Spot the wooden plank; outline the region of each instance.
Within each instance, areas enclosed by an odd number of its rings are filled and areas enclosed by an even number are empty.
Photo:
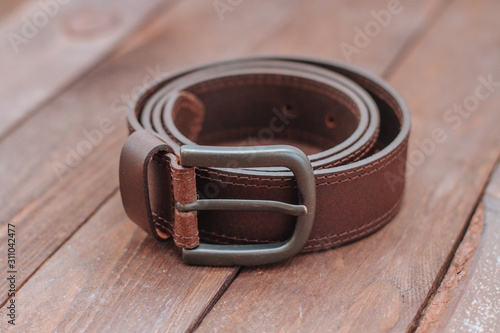
[[[463,119],[447,110],[458,104],[476,102],[474,95],[482,81],[478,76],[486,78],[491,74],[495,82],[500,80],[498,68],[498,46],[488,41],[498,39],[499,22],[493,13],[499,10],[500,4],[495,1],[485,1],[480,4],[460,1],[454,3],[397,68],[390,80],[408,101],[413,118],[407,191],[402,211],[387,227],[362,241],[335,250],[300,256],[282,264],[243,270],[214,308],[202,322],[199,331],[233,331],[243,327],[250,331],[268,330],[275,331],[348,331],[360,332],[413,330],[426,301],[437,287],[450,262],[467,225],[471,214],[500,153],[500,134],[497,129],[500,117],[496,109],[500,101],[498,86],[475,108],[468,106]],[[446,140],[432,138],[435,129],[440,129],[448,136]],[[486,86],[480,92],[486,94]]]
[[[378,34],[368,38],[363,45],[354,41],[357,37],[356,27],[364,31],[368,22],[375,20],[373,12],[388,11],[388,1],[343,0],[325,1],[293,1],[282,2],[245,1],[222,14],[225,20],[221,21],[210,2],[193,6],[193,1],[185,1],[171,11],[172,17],[164,16],[143,29],[146,39],[140,32],[136,34],[134,41],[126,45],[123,52],[128,48],[154,43],[161,44],[172,41],[170,36],[166,37],[162,31],[173,29],[173,24],[181,24],[175,18],[182,17],[198,24],[188,26],[184,25],[181,32],[176,35],[175,41],[189,36],[190,42],[181,44],[176,50],[176,55],[181,55],[191,62],[205,62],[244,56],[277,54],[319,57],[329,58],[351,63],[380,74],[389,67],[395,56],[404,49],[412,36],[428,25],[440,8],[445,7],[441,1],[428,0],[415,3],[408,1],[399,1],[400,5],[381,28]],[[343,52],[342,42],[357,48],[358,53]],[[191,52],[193,44],[199,52]],[[200,34],[199,27],[203,27],[204,33]]]
[[[47,260],[43,267],[57,258],[62,269],[70,270],[76,263],[63,252],[65,260],[60,260],[58,248],[70,237],[70,244],[77,236],[71,236],[117,188],[117,158],[126,134],[122,108],[127,98],[144,79],[151,79],[149,72],[158,68],[160,72],[173,70],[184,66],[219,58],[223,55],[240,56],[247,54],[248,50],[256,50],[260,40],[265,40],[271,32],[288,26],[304,14],[301,2],[295,2],[288,6],[272,2],[247,2],[232,13],[231,19],[220,22],[210,3],[203,6],[189,2],[183,2],[165,14],[165,25],[159,24],[163,32],[159,37],[120,58],[108,61],[68,89],[65,93],[52,101],[0,143],[0,171],[13,177],[1,180],[0,197],[5,208],[0,212],[2,220],[14,223],[18,229],[19,243],[22,249],[18,264],[21,268],[18,283],[26,283],[22,289],[36,290],[38,268]],[[92,152],[85,155],[58,178],[52,167],[54,161],[64,163],[67,153],[89,139],[82,132],[99,129],[102,119],[109,120],[113,129],[102,133],[101,143],[92,145]],[[413,4],[400,19],[407,23],[400,32],[409,36],[424,23],[424,19],[438,1],[430,0]],[[328,12],[318,9],[307,14],[324,23],[331,33],[314,36],[326,44],[338,33],[334,21],[348,23],[342,14],[335,10],[337,3],[332,3]],[[71,321],[75,314],[70,306],[55,319],[49,309],[32,306],[27,302],[22,307],[21,322],[33,315],[45,315],[53,318],[54,324]],[[256,17],[265,9],[266,14],[276,19],[255,26],[255,21],[245,17]],[[205,274],[203,269],[192,269],[181,265],[175,274]],[[393,48],[384,50],[385,57],[392,57],[404,44],[404,40],[397,40]],[[302,50],[291,34],[287,35],[290,53]],[[120,314],[107,307],[99,310],[111,320]],[[319,40],[316,44],[317,56],[328,56],[329,48],[321,49]],[[143,282],[134,279],[122,293],[131,293],[130,289]],[[0,251],[6,251],[6,235],[0,234]],[[388,43],[383,34],[373,41],[373,48],[378,43]],[[66,276],[55,280],[61,285],[72,284]],[[122,208],[115,204],[112,216],[118,216]],[[369,53],[359,53],[359,59],[371,58]],[[188,19],[199,24],[195,27],[184,24]],[[210,42],[212,47],[207,47],[207,36],[216,36]],[[208,293],[223,289],[224,285],[220,284],[212,291],[207,289]],[[340,49],[335,48],[335,57],[342,58]],[[352,2],[346,1],[339,5],[350,8]],[[378,9],[386,6],[385,1],[378,1]],[[156,305],[161,308],[169,300],[163,300]],[[364,16],[358,21],[349,24],[364,24]],[[225,282],[235,272],[230,270],[226,275]],[[53,290],[46,293],[46,298],[57,291]],[[29,157],[12,159],[11,155]],[[152,256],[144,260],[151,262],[156,258]],[[373,4],[365,5],[367,13]],[[196,288],[212,288],[201,284]],[[145,300],[154,296],[143,294]],[[384,71],[383,64],[376,72]],[[158,293],[150,288],[147,293]],[[176,316],[174,312],[163,317]],[[3,291],[7,282],[2,280]],[[200,25],[205,33],[200,34]],[[86,260],[83,255],[77,260]],[[157,274],[153,269],[148,274]],[[148,237],[145,242],[153,242]],[[302,25],[310,24],[303,20]],[[137,303],[137,307],[146,305]]]
[[[4,18],[7,17],[18,7],[28,0],[5,0],[1,2],[0,3],[0,18]]]
[[[79,230],[70,241],[51,258],[16,296],[16,302],[19,306],[18,311],[21,315],[14,328],[19,331],[64,332],[91,331],[95,332],[112,331],[164,331],[185,331],[197,323],[201,314],[218,296],[219,290],[231,282],[237,270],[233,268],[188,267],[182,263],[178,250],[171,243],[167,245],[152,241],[144,232],[130,222],[121,208],[120,194],[115,194],[108,203]],[[8,309],[4,307],[0,312],[0,329],[4,331],[10,326],[6,321]]]
[[[110,1],[88,0],[66,1],[56,0],[28,1],[5,18],[0,26],[0,47],[2,51],[0,55],[0,101],[0,137],[4,136],[12,126],[18,123],[38,106],[52,97],[104,58],[119,42],[153,14],[164,2],[160,0],[135,1],[131,0],[116,0]]]
[[[500,332],[500,289],[498,284],[500,280],[500,183],[500,165],[497,165],[496,170],[492,176],[484,195],[467,231],[440,286],[426,310],[419,324],[417,332],[438,331],[445,332]]]

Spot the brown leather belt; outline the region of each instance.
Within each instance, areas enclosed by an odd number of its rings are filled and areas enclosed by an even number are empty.
[[[125,209],[131,219],[158,240],[163,241],[172,237],[178,247],[183,248],[183,259],[190,264],[213,265],[254,265],[281,261],[298,253],[330,248],[353,241],[376,231],[392,219],[399,209],[403,196],[407,147],[411,118],[403,99],[383,80],[354,68],[325,61],[284,58],[254,58],[219,63],[187,70],[165,78],[130,103],[128,118],[131,134],[123,148],[120,161],[120,188]]]

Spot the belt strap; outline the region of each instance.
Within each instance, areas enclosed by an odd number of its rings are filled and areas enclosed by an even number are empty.
[[[300,232],[307,233],[299,250],[304,252],[335,247],[356,240],[379,229],[394,217],[400,206],[404,190],[407,147],[410,125],[409,112],[402,98],[383,80],[352,67],[324,61],[284,58],[254,58],[213,64],[180,72],[165,78],[131,101],[127,115],[131,134],[124,145],[120,161],[120,188],[125,209],[130,219],[161,242],[173,237],[177,246],[186,249],[199,248],[200,243],[235,245],[254,244],[236,248],[246,250],[269,244],[286,244],[287,240],[297,237],[299,221],[294,215],[307,215],[311,218],[311,228],[304,227]],[[271,147],[264,154],[254,147],[262,145],[294,145],[307,155],[312,186],[297,184],[298,175],[279,165],[278,155],[287,156],[293,165],[302,153],[280,146]],[[242,203],[244,211],[205,207],[200,210],[186,209],[201,199],[210,199],[226,208],[220,199],[269,201],[274,211],[261,211],[248,201]],[[232,147],[230,156],[222,150],[212,149],[224,162],[208,155],[198,159],[202,165],[189,166],[183,159],[187,152],[197,150],[197,145]],[[315,204],[304,204],[305,197],[307,187],[311,187],[316,196]],[[241,264],[237,259],[229,264]],[[214,261],[215,265],[229,262]],[[267,263],[257,260],[249,263]],[[303,172],[307,179],[307,166]],[[270,157],[267,165],[265,155]]]

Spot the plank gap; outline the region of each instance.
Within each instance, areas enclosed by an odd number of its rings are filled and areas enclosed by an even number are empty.
[[[239,266],[234,270],[233,274],[229,275],[221,286],[217,293],[214,296],[206,307],[200,314],[193,323],[186,331],[186,333],[192,333],[196,331],[201,324],[203,320],[212,309],[226,292],[239,275],[243,267]]]
[[[433,283],[431,288],[407,330],[408,333],[414,333],[418,328],[422,320],[426,310],[431,303],[439,289],[450,267],[458,249],[468,231],[475,214],[482,202],[483,198],[486,194],[486,189],[491,182],[497,166],[500,162],[500,154],[497,158],[496,162],[493,166],[487,179],[483,186],[481,193],[478,197],[469,214],[467,220],[467,222],[462,229],[440,270]]]
[[[16,131],[59,96],[63,94],[84,77],[90,73],[101,64],[120,55],[120,50],[133,48],[134,43],[129,47],[129,43],[136,32],[141,31],[146,26],[162,17],[177,2],[171,1],[161,3],[157,0],[153,0],[147,5],[153,7],[143,13],[138,13],[138,23],[131,23],[132,25],[130,33],[124,33],[109,42],[109,46],[102,46],[103,50],[102,54],[90,55],[94,59],[86,64],[81,65],[84,70],[77,71],[73,74],[68,72],[65,79],[60,79],[62,83],[59,87],[55,85],[54,89],[37,103],[30,106],[27,109],[21,110],[22,116],[18,119],[14,120],[4,128],[0,128],[0,142]],[[58,21],[54,20],[49,26],[56,25]],[[32,50],[31,52],[36,53],[44,50]],[[74,6],[82,6],[82,3],[75,3]],[[69,47],[78,48],[78,44]],[[60,52],[68,52],[66,48]],[[48,65],[44,63],[39,65]],[[57,54],[54,56],[61,56]]]
[[[31,278],[33,276],[37,273],[44,264],[48,261],[69,241],[91,218],[97,214],[102,207],[106,205],[118,191],[118,187],[116,187],[109,195],[105,197],[103,201],[85,218],[83,222],[78,225],[64,240],[37,266],[25,279],[21,280],[20,285],[16,289],[15,294],[17,294],[22,288]],[[4,307],[9,301],[13,296],[6,298],[5,302],[1,302],[0,309]]]

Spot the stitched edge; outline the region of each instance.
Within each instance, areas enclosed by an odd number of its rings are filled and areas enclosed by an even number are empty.
[[[327,169],[335,166],[342,165],[346,162],[350,162],[350,161],[354,162],[359,160],[360,159],[374,147],[377,140],[378,138],[379,131],[378,127],[372,138],[359,149],[348,156],[342,159],[343,160],[336,161],[327,165],[323,165],[317,168],[318,170]]]
[[[355,229],[338,234],[326,236],[309,240],[308,243],[320,242],[323,240],[329,240],[329,242],[316,244],[306,245],[303,250],[309,250],[325,248],[329,248],[333,246],[345,243],[362,237],[371,233],[384,225],[394,217],[398,212],[402,202],[402,195],[396,202],[394,206],[388,211],[378,218],[374,220]],[[332,239],[337,239],[336,241],[332,241]],[[345,238],[344,236],[350,236]]]
[[[178,245],[191,246],[197,242],[190,242],[187,240],[194,239],[198,240],[198,235],[194,236],[183,236],[177,233],[173,230],[173,228],[166,227],[165,225],[161,225],[161,229],[165,231],[170,232],[170,234],[174,236],[175,243]],[[157,219],[164,222],[169,223],[168,221],[157,214],[153,212],[153,216]],[[158,226],[158,222],[156,222],[157,224]]]
[[[321,151],[327,148],[334,146],[338,144],[336,141],[328,139],[322,136],[316,135],[304,130],[290,128],[286,131],[281,133],[275,138],[279,140],[280,139],[289,140],[293,139],[310,138],[308,143],[321,149]],[[242,132],[248,134],[250,137],[255,134],[255,131],[262,129],[262,126],[246,126],[244,127],[238,127],[231,129],[211,133],[203,135],[203,140],[208,143],[213,142],[222,142],[240,138]],[[307,139],[303,140],[307,142]]]
[[[323,83],[314,81],[310,79],[284,75],[280,74],[247,74],[237,77],[223,77],[200,82],[188,88],[195,94],[209,92],[213,90],[218,90],[232,87],[254,85],[260,85],[290,86],[297,88],[316,92],[329,97],[347,107],[358,120],[360,119],[359,110],[357,110],[353,101],[347,97],[347,95],[340,91]]]
[[[158,215],[157,213],[153,212],[152,211],[152,215],[154,219],[155,225],[163,231],[165,231],[172,235],[174,234],[172,226],[171,226],[169,221]]]
[[[390,163],[393,159],[392,157],[400,153],[402,149],[406,147],[409,138],[408,135],[393,152],[370,164],[357,169],[337,174],[328,175],[316,178],[317,182],[317,186],[326,186],[352,180],[353,179],[360,178],[370,174],[379,170],[384,166]],[[285,179],[280,179],[265,177],[254,177],[234,175],[214,171],[204,168],[196,168],[200,171],[202,171],[210,175],[222,176],[229,179],[231,178],[240,180],[241,179],[262,181],[275,182],[283,182]],[[243,186],[246,187],[269,188],[278,188],[282,189],[287,188],[296,188],[296,185],[281,185],[277,186],[258,184],[244,184],[231,181],[225,181],[201,175],[198,172],[197,177],[213,181],[219,183]],[[342,176],[359,172],[381,163],[387,160],[388,161],[376,169],[354,177],[334,182],[319,182],[319,180],[337,178]],[[401,120],[400,108],[389,98],[389,100],[383,100],[388,104],[393,107],[393,109],[399,111],[395,113],[399,120]],[[373,85],[374,89],[386,97],[391,97],[387,92],[377,85]],[[162,157],[156,161],[165,162],[162,160],[166,157]],[[366,82],[372,83],[373,82],[361,77]],[[172,137],[172,139],[179,143],[179,141]]]
[[[317,238],[309,239],[303,249],[303,251],[318,249],[325,249],[333,246],[338,245],[360,238],[373,232],[383,226],[397,214],[402,202],[402,196],[396,202],[391,209],[376,219],[364,224],[357,228],[340,233]],[[260,239],[251,239],[234,236],[230,236],[209,231],[200,230],[200,236],[206,241],[211,241],[219,244],[230,245],[235,243],[233,242],[229,242],[229,240],[261,244],[279,242],[278,240]],[[324,244],[323,240],[329,241]]]
[[[407,137],[399,147],[389,154],[374,162],[360,168],[340,173],[316,177],[317,182],[316,186],[321,186],[330,185],[350,181],[354,179],[361,178],[371,174],[381,169],[393,161],[396,157],[406,146],[408,139]],[[247,187],[270,188],[296,188],[296,185],[281,185],[277,186],[258,184],[247,184],[230,181],[225,181],[220,179],[209,177],[197,173],[197,177],[215,182],[227,184],[236,185]],[[276,182],[281,182],[292,179],[275,178],[242,176],[238,175],[229,175],[214,171],[210,171],[203,169],[204,172],[215,176],[235,179],[240,180],[244,179],[248,180]],[[379,167],[361,174],[332,182],[332,181],[321,182],[321,180],[331,179],[353,174],[368,169],[377,165],[381,164]]]

